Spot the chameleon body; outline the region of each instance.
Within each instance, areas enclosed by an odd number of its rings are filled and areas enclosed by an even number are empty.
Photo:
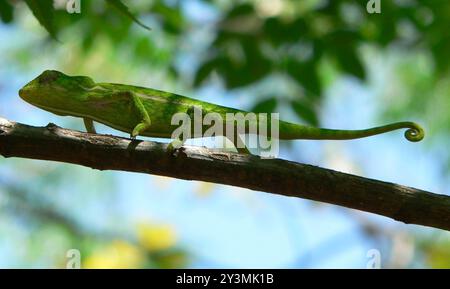
[[[69,76],[57,71],[47,70],[20,89],[19,94],[22,99],[35,106],[58,115],[79,117],[84,119],[85,125],[88,132],[95,132],[93,121],[99,122],[113,128],[130,134],[133,139],[137,135],[170,139],[175,126],[171,124],[172,115],[181,112],[188,113],[196,106],[200,106],[203,113],[219,113],[225,121],[227,113],[248,113],[245,111],[201,101],[171,93],[148,88],[121,84],[107,83],[95,83],[91,78],[84,76]],[[422,140],[424,136],[424,131],[419,125],[413,122],[399,122],[372,128],[360,130],[341,130],[318,128],[287,122],[279,120],[279,139],[294,140],[294,139],[343,140],[367,137],[399,129],[406,129],[405,136],[408,140],[414,142]]]

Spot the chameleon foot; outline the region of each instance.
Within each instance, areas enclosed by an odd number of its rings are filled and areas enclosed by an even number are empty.
[[[176,139],[169,143],[167,147],[167,153],[171,155],[173,155],[177,150],[181,148],[184,142],[178,139]]]

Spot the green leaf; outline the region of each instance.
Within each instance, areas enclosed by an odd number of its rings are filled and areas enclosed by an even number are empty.
[[[238,50],[243,52],[243,58],[235,57],[238,55],[232,55],[228,50],[227,61],[228,67],[221,71],[229,88],[235,88],[253,84],[267,76],[271,72],[272,66],[271,68],[272,63],[268,60],[259,47],[259,43],[251,39],[242,40],[238,42],[241,48]]]
[[[167,6],[167,5],[161,2],[157,2],[152,8],[152,12],[161,15],[162,24],[164,30],[170,33],[177,34],[181,32],[183,27],[185,27],[184,19],[181,10],[178,6],[174,7]]]
[[[351,74],[361,79],[365,79],[366,76],[365,69],[359,56],[357,50],[358,44],[361,39],[360,34],[356,31],[340,29],[333,32],[326,36],[324,40],[324,44],[330,46],[328,47],[333,47],[332,53],[335,55],[338,62],[340,66],[343,71]]]
[[[0,17],[2,21],[2,22],[7,23],[11,22],[13,19],[13,8],[10,3],[6,0],[0,0]]]
[[[434,44],[431,48],[435,61],[438,72],[443,73],[448,71],[450,63],[450,60],[448,56],[450,49],[450,37],[440,37],[437,43]]]
[[[136,16],[131,13],[126,5],[120,0],[106,0],[106,2],[115,8],[120,12],[142,27],[148,30],[151,30],[151,28],[139,20]]]
[[[292,107],[297,116],[305,121],[309,124],[314,126],[318,126],[319,122],[318,117],[316,112],[311,105],[304,101],[295,100],[291,102]]]
[[[360,79],[364,80],[366,77],[365,69],[359,56],[355,50],[354,49],[352,50],[342,50],[336,51],[337,58],[339,62],[340,66],[344,71],[353,75],[359,78]]]
[[[194,81],[194,86],[197,87],[203,83],[217,66],[217,60],[214,58],[203,63],[199,68],[196,73]]]
[[[275,97],[271,97],[273,98],[266,99],[256,104],[251,110],[251,112],[258,113],[270,113],[274,112],[277,106],[277,100]]]
[[[239,43],[235,41],[232,43],[237,50],[232,50],[224,48],[224,52],[218,56],[204,63],[197,72],[196,79],[194,84],[198,85],[214,70],[222,77],[225,83],[226,87],[232,89],[254,84],[270,74],[272,68],[271,63],[262,53],[258,47],[258,43],[249,39],[247,40],[242,39]],[[237,51],[240,53],[233,53]]]
[[[54,13],[53,0],[25,0],[27,5],[41,25],[45,28],[52,38],[56,39],[56,27],[54,26],[53,19]]]
[[[288,74],[304,88],[308,95],[312,96],[317,98],[321,96],[322,89],[319,77],[317,72],[317,68],[315,63],[311,60],[306,61],[302,62],[293,58],[287,59],[287,70]]]
[[[298,42],[301,38],[307,38],[309,33],[306,21],[300,17],[294,21],[287,22],[282,19],[278,17],[272,17],[267,19],[264,23],[264,28],[263,30],[265,35],[273,44],[278,45],[282,45],[288,43],[294,43]]]
[[[243,4],[237,5],[235,6],[227,13],[226,18],[228,18],[228,19],[240,16],[247,15],[251,15],[255,13],[253,4],[245,3]]]

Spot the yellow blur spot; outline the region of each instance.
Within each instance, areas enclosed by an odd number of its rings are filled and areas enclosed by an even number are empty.
[[[426,253],[427,261],[431,268],[438,269],[442,269],[449,268],[450,264],[450,252],[449,248],[450,248],[449,244],[442,243],[440,244],[436,244],[432,246],[431,247]]]
[[[213,183],[205,182],[200,182],[196,190],[195,191],[198,197],[208,197],[213,192],[216,187],[217,186]]]
[[[103,268],[119,269],[126,268],[139,268],[143,264],[145,253],[137,247],[129,243],[120,240],[116,240],[109,245],[95,252],[86,258],[86,259],[83,263],[83,268],[94,268],[98,269]]]
[[[176,244],[177,240],[176,232],[172,226],[164,224],[150,224],[147,223],[138,225],[138,239],[141,245],[149,251],[159,251],[171,248]]]

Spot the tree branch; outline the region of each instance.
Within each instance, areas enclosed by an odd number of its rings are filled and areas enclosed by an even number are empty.
[[[235,186],[282,195],[319,201],[382,215],[406,223],[416,224],[443,229],[450,231],[450,197],[399,185],[360,177],[313,166],[277,159],[261,159],[256,156],[228,153],[219,153],[200,147],[183,147],[173,155],[169,155],[166,150],[167,145],[161,143],[128,139],[114,136],[84,133],[61,128],[53,124],[42,127],[35,127],[13,122],[0,118],[0,154],[5,157],[19,157],[63,162],[77,164],[101,170],[115,170],[137,172],[173,177],[181,179],[205,181]]]

